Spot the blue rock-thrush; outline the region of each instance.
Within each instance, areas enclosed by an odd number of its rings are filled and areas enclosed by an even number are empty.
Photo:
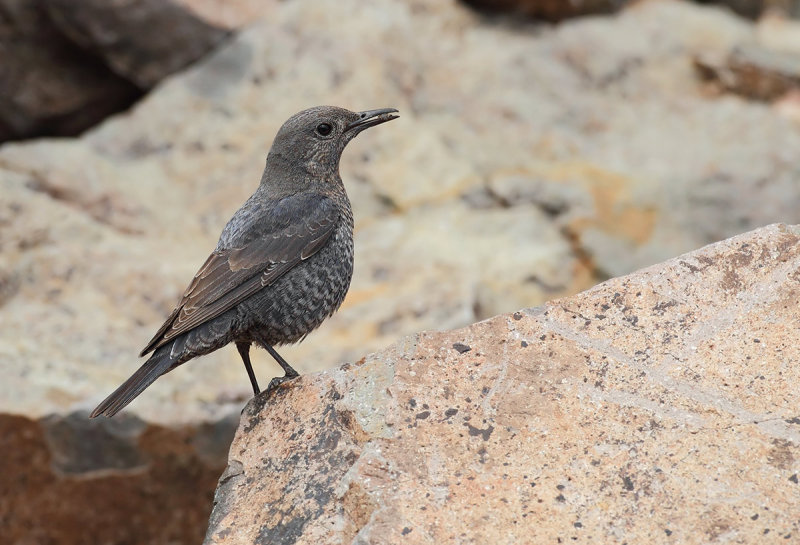
[[[342,108],[323,106],[309,109],[292,116],[278,131],[268,156],[259,187],[226,225],[215,249],[194,277],[176,308],[140,354],[153,353],[143,365],[95,409],[90,416],[112,416],[128,404],[161,375],[194,358],[235,342],[256,395],[260,390],[248,355],[252,343],[265,348],[284,370],[285,376],[273,380],[271,385],[299,375],[275,350],[276,346],[300,341],[340,307],[349,287],[353,269],[353,219],[351,206],[339,173],[340,157],[346,145],[363,130],[396,118],[397,109],[387,108],[355,113]]]

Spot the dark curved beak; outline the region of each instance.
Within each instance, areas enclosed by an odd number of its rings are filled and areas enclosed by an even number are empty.
[[[395,119],[399,116],[391,114],[398,113],[398,110],[393,108],[384,108],[382,109],[378,109],[363,111],[358,113],[358,119],[345,127],[344,132],[347,132],[353,130],[357,133],[367,128]]]

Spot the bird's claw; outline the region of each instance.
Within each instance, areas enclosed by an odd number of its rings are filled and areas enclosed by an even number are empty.
[[[274,377],[270,382],[266,390],[268,393],[274,389],[279,387],[286,382],[291,380],[295,378],[300,375],[291,376],[289,375],[285,375],[281,377]]]

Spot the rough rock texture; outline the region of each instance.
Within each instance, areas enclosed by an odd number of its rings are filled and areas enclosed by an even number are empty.
[[[187,66],[207,53],[227,36],[227,31],[211,25],[193,15],[173,0],[82,0],[77,10],[74,0],[45,0],[46,8],[51,19],[61,32],[80,47],[101,59],[114,73],[122,76],[142,89],[150,89],[167,76]]]
[[[624,277],[613,279],[581,294],[449,332],[419,334],[353,365],[305,377],[253,400],[245,409],[216,498],[206,544],[590,543],[788,543],[798,540],[797,498],[800,493],[800,345],[795,341],[800,323],[800,226],[773,225],[705,248]]]
[[[91,0],[76,2],[69,0],[0,0],[0,48],[2,55],[0,66],[0,141],[48,135],[74,135],[94,125],[111,114],[124,109],[169,74],[183,68],[203,55],[227,36],[227,31],[211,25],[171,0]]]
[[[64,37],[49,19],[41,3],[28,0],[0,0],[0,48],[3,52],[0,64],[0,142],[46,134],[59,136],[77,134],[113,113],[129,106],[142,93],[133,84],[116,75],[100,62],[88,59],[80,49]]]
[[[225,465],[225,448],[230,440],[234,421],[172,429],[150,425],[134,417],[124,417],[110,421],[89,419],[86,410],[63,415],[52,415],[39,421],[7,414],[0,415],[0,448],[2,463],[0,476],[0,542],[11,545],[35,545],[136,544],[167,545],[200,543],[210,508],[213,487]]]

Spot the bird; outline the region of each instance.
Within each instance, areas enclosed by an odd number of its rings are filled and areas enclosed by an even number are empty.
[[[276,351],[274,347],[301,341],[339,308],[349,288],[353,270],[353,216],[350,202],[339,172],[339,162],[345,146],[364,130],[397,118],[398,109],[385,108],[354,112],[335,106],[316,106],[293,115],[278,130],[268,154],[259,186],[224,227],[216,247],[193,278],[176,307],[142,351],[140,357],[152,353],[139,369],[95,408],[90,417],[112,417],[131,402],[159,377],[192,359],[235,343],[256,396],[261,392],[249,356],[252,344],[266,349],[284,370],[284,376],[273,379],[270,388],[299,375]]]

